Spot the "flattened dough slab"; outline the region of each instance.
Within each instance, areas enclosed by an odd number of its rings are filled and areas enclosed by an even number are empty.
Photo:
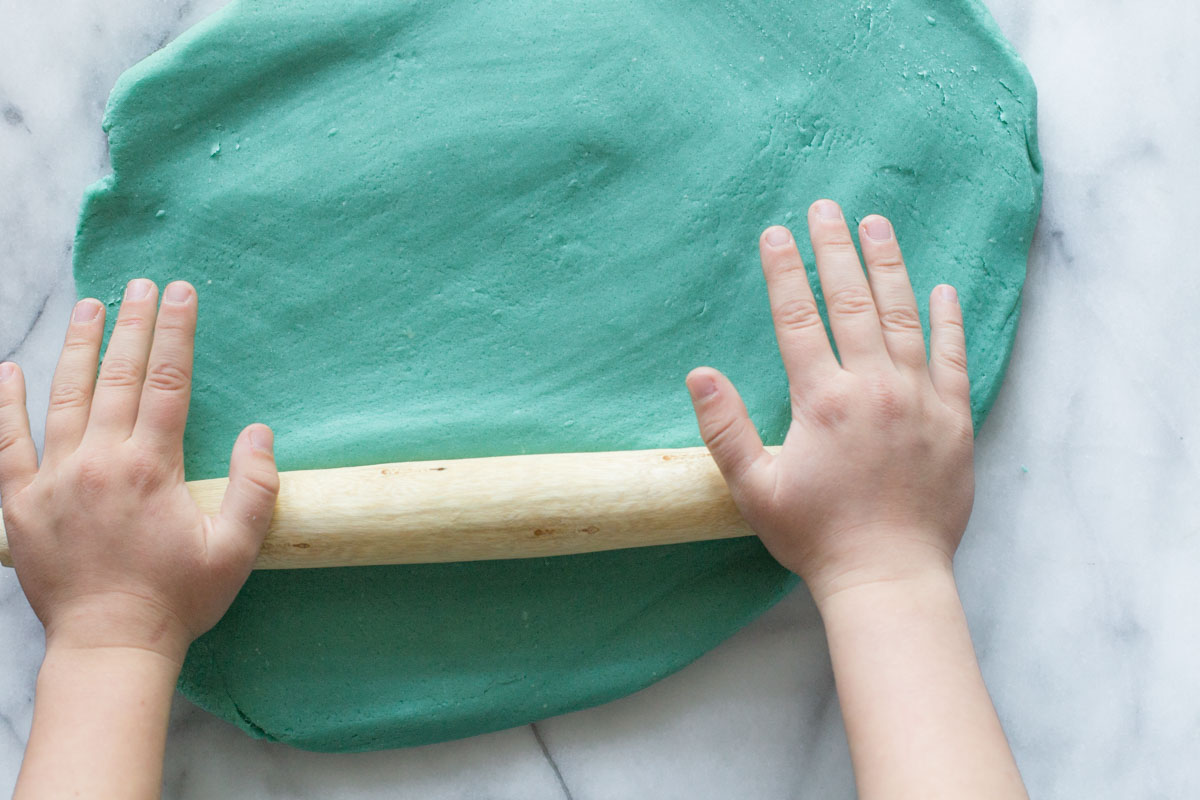
[[[86,195],[75,251],[78,289],[116,306],[124,282],[135,275],[193,281],[201,298],[194,399],[185,448],[189,478],[221,475],[239,428],[257,419],[275,427],[282,469],[523,453],[632,449],[700,444],[681,379],[692,366],[711,363],[734,378],[767,442],[780,443],[788,424],[787,393],[756,255],[756,235],[768,223],[788,223],[804,241],[804,210],[817,196],[836,196],[854,219],[878,211],[896,221],[921,301],[940,280],[958,285],[968,320],[975,420],[981,421],[996,393],[1014,336],[1026,257],[1041,198],[1033,84],[981,5],[973,0],[671,2],[610,0],[418,3],[371,0],[239,0],[121,76],[106,116],[114,173]],[[193,646],[180,683],[185,695],[253,734],[315,750],[348,751],[422,744],[508,727],[620,697],[681,668],[769,607],[796,583],[751,539],[540,560],[254,574],[223,621]]]

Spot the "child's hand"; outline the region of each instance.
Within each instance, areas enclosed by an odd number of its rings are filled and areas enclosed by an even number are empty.
[[[104,306],[94,299],[82,300],[75,309],[51,389],[44,456],[40,469],[28,426],[23,378],[15,364],[0,364],[0,494],[9,543],[20,583],[47,632],[47,648],[141,648],[181,663],[189,642],[219,621],[248,575],[267,528],[279,486],[269,428],[257,424],[244,430],[233,447],[230,485],[218,517],[202,515],[184,485],[182,439],[188,411],[197,296],[185,281],[168,285],[156,322],[157,288],[145,279],[130,282],[98,378],[97,366],[104,327]]]
[[[722,374],[705,367],[687,376],[701,431],[745,518],[780,562],[802,576],[818,601],[846,587],[913,576],[928,568],[947,569],[968,521],[973,498],[973,433],[961,311],[953,288],[940,285],[931,296],[931,356],[928,362],[916,303],[892,227],[883,217],[867,217],[859,228],[867,269],[866,277],[839,207],[830,201],[819,201],[809,211],[809,228],[840,365],[832,350],[794,240],[784,227],[765,230],[759,244],[778,340],[790,384],[793,419],[781,453],[773,457],[765,449],[734,387]]]
[[[703,367],[687,376],[701,431],[743,515],[780,563],[802,575],[814,596],[824,623],[860,797],[1027,798],[1021,779],[979,671],[950,565],[969,516],[973,495],[973,436],[962,317],[954,289],[940,285],[930,298],[931,356],[928,362],[916,303],[891,225],[881,217],[867,217],[859,228],[867,269],[866,277],[839,208],[827,200],[810,208],[809,227],[830,323],[841,363],[835,358],[792,236],[780,226],[767,229],[759,242],[776,331],[791,389],[792,423],[779,455],[766,452],[735,389],[723,375]]]

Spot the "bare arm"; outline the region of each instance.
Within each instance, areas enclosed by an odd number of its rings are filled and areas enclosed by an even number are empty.
[[[180,665],[157,654],[139,649],[57,649],[48,650],[38,677],[34,719],[15,798],[43,798],[52,797],[153,798],[159,796],[168,717]]]
[[[40,466],[29,431],[23,377],[15,364],[0,364],[0,494],[12,554],[20,584],[46,630],[46,655],[38,677],[33,725],[15,797],[153,798],[159,796],[168,715],[176,679],[190,642],[217,622],[246,579],[269,522],[278,487],[271,431],[261,424],[244,430],[233,447],[230,484],[218,517],[201,514],[183,483],[182,437],[188,410],[197,298],[193,287],[182,282],[169,285],[160,310],[155,285],[144,279],[130,283],[98,377],[97,367],[104,326],[103,304],[85,299],[76,306],[52,386],[44,455]]]
[[[1025,798],[1025,791],[980,673],[951,571],[933,568],[928,575],[846,589],[821,603],[859,791],[863,798]]]
[[[839,207],[822,200],[809,209],[809,226],[837,356],[822,324],[803,263],[790,233],[780,226],[767,229],[759,242],[777,336],[791,390],[792,422],[781,453],[773,457],[765,450],[733,385],[711,368],[696,369],[687,377],[701,432],[745,517],[780,563],[804,577],[825,623],[859,791],[864,798],[1025,798],[1025,790],[980,674],[950,566],[969,517],[973,494],[972,431],[962,314],[953,288],[937,287],[930,300],[931,352],[928,361],[917,305],[891,224],[881,217],[867,217],[860,229],[866,275]]]

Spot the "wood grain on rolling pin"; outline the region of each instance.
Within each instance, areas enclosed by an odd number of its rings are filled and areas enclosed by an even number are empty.
[[[281,491],[268,535],[255,565],[259,569],[298,568],[440,562],[537,557],[745,536],[752,533],[738,512],[711,457],[704,448],[557,454],[402,463],[281,473]],[[216,513],[227,482],[226,478],[188,482],[188,487],[202,511]],[[7,541],[0,527],[0,564],[12,566]]]

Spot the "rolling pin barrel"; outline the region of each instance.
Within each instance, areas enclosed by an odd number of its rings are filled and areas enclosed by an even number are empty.
[[[716,466],[705,448],[537,455],[402,463],[282,473],[280,493],[270,528],[255,565],[257,569],[300,568],[442,562],[539,557],[744,536],[752,533],[738,512]],[[216,513],[228,479],[190,481],[187,486],[203,512]],[[12,566],[7,540],[0,527],[0,563]]]

